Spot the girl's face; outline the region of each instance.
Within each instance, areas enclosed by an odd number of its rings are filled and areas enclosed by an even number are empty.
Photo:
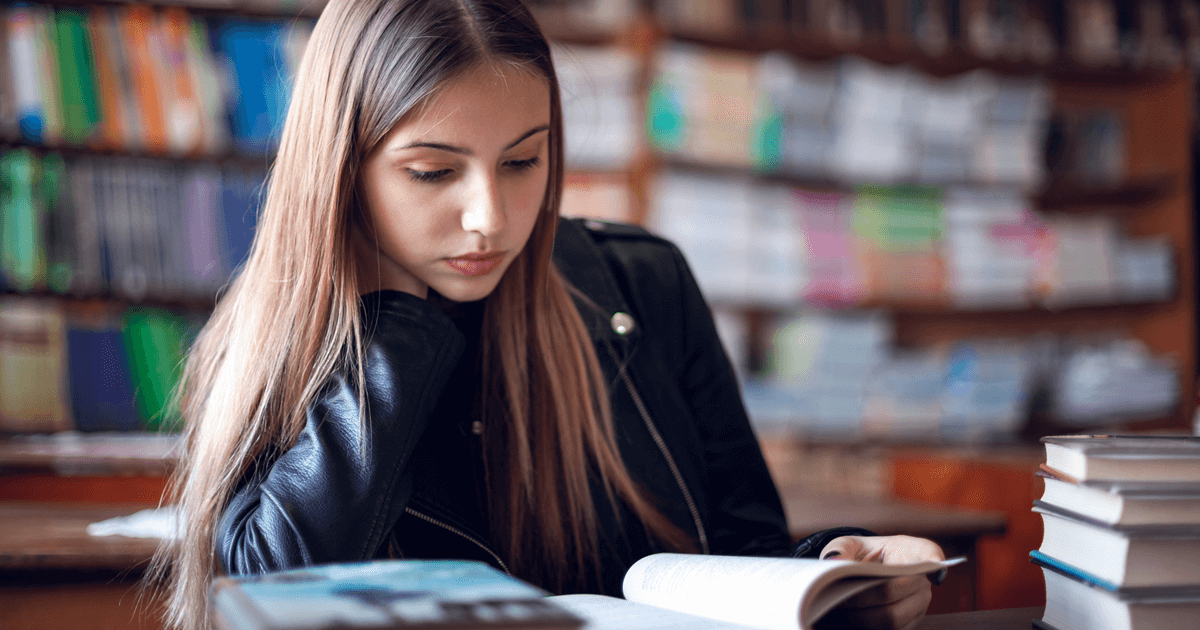
[[[363,290],[396,289],[426,297],[429,288],[456,302],[477,301],[491,293],[510,264],[525,246],[543,203],[548,179],[550,99],[548,82],[532,73],[506,66],[486,65],[453,80],[426,102],[405,116],[366,158],[361,175],[368,225],[375,239],[356,229],[356,250],[365,279]]]

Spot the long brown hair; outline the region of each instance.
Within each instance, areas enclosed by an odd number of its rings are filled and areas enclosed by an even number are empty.
[[[151,575],[166,584],[168,625],[181,628],[207,627],[206,587],[215,574],[214,529],[239,480],[272,447],[287,449],[296,440],[305,423],[305,412],[323,383],[337,370],[361,374],[363,343],[359,311],[358,276],[349,242],[361,161],[407,111],[420,104],[446,82],[483,63],[505,63],[543,76],[550,84],[549,184],[530,240],[485,303],[481,335],[486,465],[493,541],[515,574],[556,592],[573,588],[581,569],[596,568],[598,552],[597,514],[590,480],[597,476],[608,502],[624,501],[654,537],[669,548],[690,548],[692,542],[648,501],[631,477],[616,447],[606,386],[592,342],[571,298],[573,290],[553,266],[551,257],[563,180],[563,128],[558,86],[546,39],[519,0],[331,0],[324,10],[303,55],[249,259],[216,308],[189,355],[180,396],[185,425],[184,453],[170,490],[185,516],[183,537],[159,550]]]

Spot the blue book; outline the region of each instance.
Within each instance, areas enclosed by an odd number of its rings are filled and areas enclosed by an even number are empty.
[[[129,365],[121,330],[116,327],[96,330],[72,328],[67,331],[68,373],[72,411],[76,428],[81,431],[139,431],[144,429],[137,410]]]
[[[247,19],[215,19],[210,29],[214,52],[225,59],[225,66],[230,71],[231,98],[226,108],[233,140],[238,150],[256,156],[263,155],[277,146],[290,96],[287,39],[290,30],[285,22]]]
[[[216,579],[209,588],[217,628],[224,630],[285,630],[329,628],[350,629],[418,628],[457,629],[512,629],[567,630],[581,627],[585,622],[551,601],[541,590],[479,562],[456,560],[382,560],[369,562],[323,565],[255,576]]]

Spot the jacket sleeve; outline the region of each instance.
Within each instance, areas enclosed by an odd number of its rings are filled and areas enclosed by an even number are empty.
[[[366,408],[360,408],[356,380],[340,372],[331,377],[307,412],[305,425],[296,443],[267,466],[249,472],[219,521],[216,537],[216,555],[228,574],[250,574],[327,562],[371,559],[402,513],[412,492],[412,476],[406,465],[466,344],[462,335],[446,315],[422,299],[405,293],[386,291],[363,296],[364,321],[369,333],[363,360]]]

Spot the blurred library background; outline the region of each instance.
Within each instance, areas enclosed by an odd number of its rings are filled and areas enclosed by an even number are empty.
[[[943,611],[1038,605],[1044,596],[1040,573],[1025,556],[1040,543],[1041,521],[1028,507],[1041,493],[1039,436],[1117,430],[1193,431],[1196,404],[1195,72],[1200,71],[1200,0],[542,0],[531,3],[554,49],[564,96],[568,172],[562,214],[637,223],[676,242],[688,258],[742,382],[746,405],[783,494],[813,488],[864,501],[894,499],[1000,514],[1003,524],[974,548],[974,586],[939,605]],[[46,3],[4,3],[0,20],[0,501],[157,502],[179,420],[169,401],[189,342],[249,250],[264,179],[286,110],[291,77],[322,0],[172,0],[167,3],[64,0]]]

